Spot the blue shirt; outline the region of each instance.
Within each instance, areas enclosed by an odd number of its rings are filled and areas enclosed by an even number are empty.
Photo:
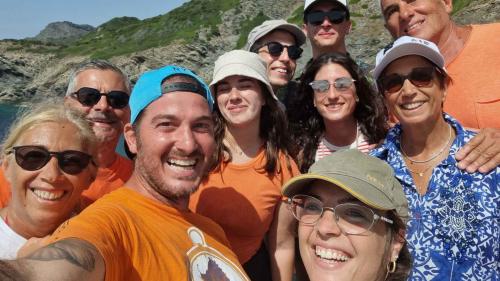
[[[370,154],[384,160],[393,167],[397,178],[401,183],[408,200],[410,217],[407,227],[407,240],[410,252],[413,258],[413,266],[409,280],[499,280],[500,251],[499,244],[499,188],[500,170],[499,166],[488,174],[470,173],[458,169],[455,153],[475,135],[471,132],[466,130],[454,119],[448,115],[444,114],[444,119],[456,130],[456,137],[450,149],[448,157],[433,169],[426,195],[419,195],[411,175],[400,152],[400,137],[402,130],[399,124],[390,130],[383,144]]]

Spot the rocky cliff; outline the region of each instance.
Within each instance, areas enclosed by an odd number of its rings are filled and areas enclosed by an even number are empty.
[[[54,22],[49,24],[36,36],[32,39],[44,42],[63,43],[70,43],[80,38],[84,35],[96,29],[90,25],[81,25],[66,21],[61,22]]]
[[[299,21],[304,0],[234,0],[230,6],[209,15],[217,19],[201,18],[206,24],[192,30],[185,28],[194,23],[188,21],[176,23],[175,29],[192,32],[189,40],[178,36],[167,43],[145,48],[139,43],[153,32],[145,27],[152,22],[162,22],[168,15],[142,21],[132,18],[117,18],[89,33],[80,39],[75,46],[84,46],[108,36],[122,42],[137,40],[136,46],[129,51],[119,50],[123,54],[114,56],[107,51],[108,59],[124,69],[134,82],[139,74],[149,69],[172,63],[182,65],[193,69],[209,80],[214,61],[222,53],[241,46],[249,30],[254,26],[269,18],[283,18]],[[27,100],[48,95],[63,95],[66,86],[69,72],[74,65],[99,53],[68,52],[69,47],[51,43],[36,42],[24,40],[2,40],[0,44],[0,102]],[[351,54],[364,63],[373,64],[375,52],[392,39],[383,26],[383,22],[379,15],[379,8],[374,0],[362,0],[352,1],[350,7],[354,24],[352,31],[348,37],[348,48]],[[492,22],[500,22],[500,0],[474,0],[471,4],[454,15],[455,19],[462,24]],[[183,12],[188,11],[192,2],[197,5],[197,9],[203,10],[205,1],[192,1],[181,6]],[[303,65],[306,60],[310,58],[310,50],[307,50],[298,65]],[[136,30],[130,35],[120,34],[123,28]]]

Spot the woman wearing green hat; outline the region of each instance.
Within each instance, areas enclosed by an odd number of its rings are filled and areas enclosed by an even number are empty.
[[[296,177],[287,182],[283,188],[283,194],[288,197],[289,208],[298,222],[298,238],[300,253],[304,266],[311,281],[331,280],[347,281],[358,280],[371,281],[394,280],[406,280],[411,263],[409,253],[404,238],[406,229],[405,224],[408,214],[407,202],[401,186],[395,177],[392,168],[383,161],[353,149],[336,152],[321,159],[312,165],[308,173]]]

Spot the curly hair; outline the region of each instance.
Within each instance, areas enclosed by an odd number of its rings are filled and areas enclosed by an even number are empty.
[[[309,84],[315,79],[316,74],[324,65],[331,64],[337,64],[346,69],[355,81],[354,83],[359,100],[357,103],[353,114],[359,125],[361,131],[370,143],[377,143],[384,139],[387,132],[387,113],[382,96],[376,93],[354,60],[347,55],[339,53],[326,53],[314,60],[308,67],[303,74],[298,88],[297,95],[290,101],[290,105],[287,111],[287,115],[289,122],[291,137],[296,142],[293,150],[293,154],[297,161],[301,172],[306,172],[314,161],[315,154],[321,138],[325,131],[325,125],[322,117],[314,106],[313,101],[314,97],[314,93]]]
[[[265,85],[259,81],[262,95],[266,104],[261,109],[259,136],[264,140],[266,163],[263,168],[269,175],[280,171],[283,167],[278,167],[279,163],[279,152],[284,153],[287,159],[287,163],[289,163],[289,151],[291,150],[291,143],[286,134],[287,130],[287,122],[285,113],[280,107],[278,101],[274,99]],[[216,102],[213,113],[215,125],[214,131],[216,146],[216,150],[214,154],[213,161],[214,169],[220,169],[222,162],[230,162],[232,158],[229,148],[224,143],[224,138],[226,126],[226,122]],[[286,168],[291,169],[291,165],[288,164]],[[227,159],[223,155],[228,155]],[[215,97],[218,94],[213,93]]]
[[[396,268],[395,272],[391,273],[387,273],[387,277],[384,281],[406,281],[408,277],[410,271],[412,267],[412,260],[405,237],[399,237],[402,230],[406,233],[406,225],[404,221],[397,215],[395,211],[391,211],[387,213],[388,218],[393,221],[390,230],[392,234],[392,239],[400,239],[405,242],[399,253],[398,258],[396,262]]]

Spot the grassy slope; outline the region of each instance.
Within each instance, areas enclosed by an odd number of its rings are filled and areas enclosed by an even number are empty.
[[[108,58],[113,56],[126,54],[154,47],[167,45],[175,40],[181,40],[187,43],[192,43],[201,27],[209,30],[208,36],[218,35],[217,26],[220,22],[221,13],[238,6],[240,0],[192,0],[166,14],[143,20],[131,17],[124,17],[114,18],[101,26],[95,31],[87,34],[79,40],[68,45],[63,45],[16,39],[11,49],[22,49],[34,52],[45,53],[55,53],[60,56],[87,55],[96,58]],[[237,48],[242,48],[251,29],[269,18],[261,12],[253,18],[242,23],[239,39],[237,43]],[[302,25],[302,17],[303,7],[299,6],[287,20],[300,26]],[[466,7],[473,0],[453,0],[454,6],[454,13]],[[361,16],[353,13],[353,17]],[[351,0],[351,4],[357,1]]]

